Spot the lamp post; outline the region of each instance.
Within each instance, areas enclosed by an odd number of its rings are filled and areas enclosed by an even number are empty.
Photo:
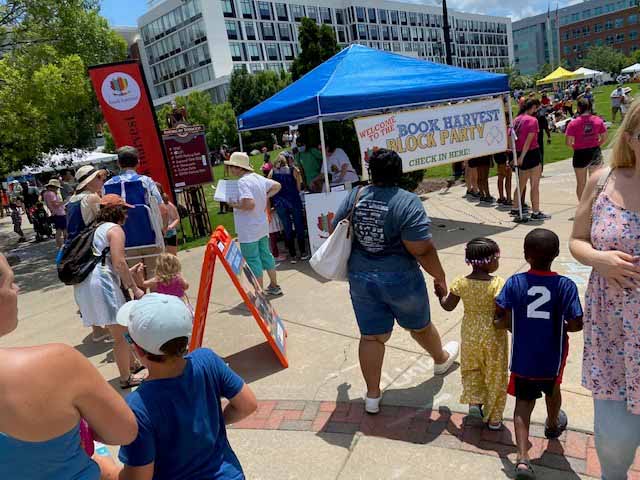
[[[444,34],[445,54],[445,60],[447,65],[453,65],[451,49],[451,43],[450,30],[446,0],[442,0],[443,18],[443,30]]]

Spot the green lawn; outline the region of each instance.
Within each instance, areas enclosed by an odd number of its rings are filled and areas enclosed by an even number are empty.
[[[234,236],[235,231],[232,213],[218,214],[219,204],[213,201],[213,189],[209,186],[204,186],[212,228],[215,229],[218,225],[222,225]],[[572,151],[565,143],[565,136],[560,133],[552,133],[552,141],[551,145],[545,144],[545,165],[572,157]],[[616,88],[615,84],[594,88],[595,104],[596,112],[602,116],[606,121],[611,121],[610,93]],[[207,243],[208,238],[192,240],[188,221],[183,221],[184,235],[188,241],[180,246],[181,250],[203,245]],[[425,178],[445,178],[451,176],[451,165],[443,165],[427,169]],[[251,157],[251,161],[256,171],[260,173],[260,168],[263,162],[263,154]],[[224,177],[223,165],[214,166],[215,183]],[[609,144],[619,126],[619,115],[617,122],[608,130]],[[636,96],[640,90],[639,84],[626,84],[632,88],[631,95]],[[275,151],[270,154],[273,160],[280,151]],[[495,168],[490,174],[495,176]],[[514,104],[514,113],[517,108]]]

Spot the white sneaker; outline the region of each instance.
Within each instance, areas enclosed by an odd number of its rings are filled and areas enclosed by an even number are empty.
[[[382,396],[381,394],[380,397],[376,398],[370,398],[365,394],[365,411],[370,414],[375,414],[379,413],[380,409],[380,403]]]
[[[459,343],[455,341],[450,341],[445,345],[443,349],[448,353],[449,353],[449,357],[447,361],[441,364],[435,364],[434,369],[434,375],[442,375],[447,373],[450,369],[455,361],[458,357],[459,353]]]

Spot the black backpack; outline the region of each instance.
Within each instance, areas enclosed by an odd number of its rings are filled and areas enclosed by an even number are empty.
[[[57,266],[59,280],[68,285],[75,285],[80,283],[85,280],[99,262],[105,265],[106,257],[110,249],[106,247],[100,256],[96,256],[93,251],[93,241],[96,230],[101,224],[92,223],[72,240],[69,244],[64,247],[60,260]]]

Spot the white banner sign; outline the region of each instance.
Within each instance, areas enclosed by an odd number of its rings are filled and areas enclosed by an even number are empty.
[[[363,173],[368,172],[368,158],[379,147],[397,151],[402,159],[404,172],[419,170],[438,165],[462,161],[477,157],[503,152],[507,149],[507,135],[505,115],[502,99],[497,98],[487,100],[466,102],[456,104],[359,118],[354,120],[362,156]]]
[[[336,214],[341,204],[351,192],[344,190],[342,191],[334,191],[327,193],[309,194],[305,195],[305,203],[310,245],[312,255],[320,247],[333,231],[332,225]]]

